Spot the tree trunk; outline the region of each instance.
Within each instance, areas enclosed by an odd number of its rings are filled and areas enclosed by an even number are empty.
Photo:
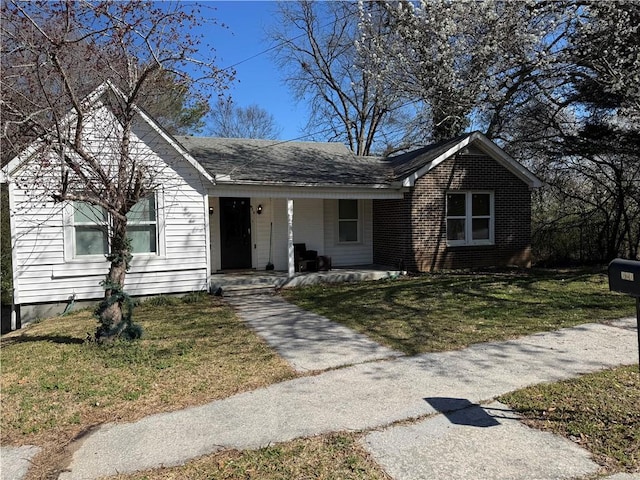
[[[123,299],[117,297],[121,292],[114,288],[105,288],[105,301],[110,302],[113,296],[113,302],[101,313],[101,322],[106,328],[108,332],[114,332],[110,336],[116,336],[121,332],[125,325],[123,323]],[[126,271],[125,266],[122,262],[112,262],[107,277],[107,281],[109,285],[118,284],[122,285]]]
[[[109,271],[104,283],[105,291],[105,296],[96,313],[98,317],[99,326],[96,335],[98,341],[107,341],[117,338],[129,326],[130,318],[125,311],[125,304],[129,300],[123,290],[127,271],[129,267],[131,256],[130,243],[127,237],[127,219],[114,218],[112,222],[111,253],[108,258],[111,262]]]

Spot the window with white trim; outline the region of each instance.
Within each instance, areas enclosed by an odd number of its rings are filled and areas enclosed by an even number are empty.
[[[360,220],[358,200],[352,199],[342,199],[338,201],[338,239],[339,243],[356,243],[360,241]]]
[[[84,202],[73,202],[73,235],[74,243],[73,258],[95,255],[105,255],[110,252],[108,227],[109,223],[109,216],[104,208]],[[131,250],[133,254],[158,254],[158,230],[155,194],[139,201],[130,211],[127,215],[128,223],[127,228],[128,236],[131,241]]]
[[[462,245],[489,245],[494,243],[494,197],[493,192],[471,191],[463,192],[453,191],[446,194],[446,226],[447,244],[451,246]]]
[[[127,215],[128,220],[127,229],[128,236],[131,241],[131,251],[133,254],[140,253],[157,253],[157,227],[155,197],[156,196],[153,195],[141,200],[131,209]]]
[[[109,253],[109,245],[107,225],[107,214],[104,208],[100,207],[84,202],[74,202],[73,223],[74,229],[75,251],[75,256],[98,255],[104,255]]]

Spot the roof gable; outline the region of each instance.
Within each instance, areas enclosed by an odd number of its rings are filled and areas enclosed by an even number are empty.
[[[141,108],[134,106],[134,108],[141,119],[154,131],[168,143],[190,164],[205,178],[213,183],[214,179],[189,153],[183,146],[179,143],[162,127],[149,115]],[[10,180],[16,171],[20,170],[23,164],[29,161],[32,156],[46,146],[46,138],[38,138],[27,148],[7,163],[5,167],[0,170],[0,181],[4,183]],[[83,105],[94,106],[99,106],[102,98],[110,93],[121,99],[125,96],[111,81],[107,80],[100,85],[83,100]],[[62,121],[63,125],[67,125],[75,120],[76,114],[71,110]]]
[[[395,178],[405,187],[410,187],[414,185],[415,181],[451,157],[467,148],[472,146],[479,149],[515,175],[532,188],[539,188],[543,184],[537,177],[479,131],[462,135],[451,140],[444,141],[393,157],[388,160],[394,170]]]

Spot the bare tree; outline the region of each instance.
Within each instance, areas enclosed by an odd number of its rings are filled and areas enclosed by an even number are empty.
[[[247,107],[235,106],[231,99],[226,99],[220,98],[212,110],[209,116],[210,134],[214,136],[229,138],[276,139],[280,136],[281,130],[276,124],[274,117],[268,112],[259,106],[254,104]]]
[[[201,19],[198,5],[131,1],[75,2],[32,2],[8,1],[2,4],[3,81],[2,85],[3,149],[9,137],[6,133],[17,128],[23,133],[10,138],[37,140],[33,145],[36,161],[31,164],[32,176],[25,175],[18,187],[40,191],[56,202],[81,202],[90,206],[89,211],[107,219],[110,252],[106,257],[111,266],[104,282],[105,299],[98,309],[99,325],[96,337],[101,340],[120,335],[136,336],[129,319],[122,313],[127,299],[123,291],[132,253],[128,232],[129,217],[136,205],[153,194],[161,181],[161,166],[139,155],[133,132],[141,113],[137,106],[145,101],[145,86],[162,84],[168,80],[182,88],[181,92],[190,92],[196,80],[218,92],[230,78],[230,74],[219,70],[209,50],[203,58],[198,58],[200,38],[193,34]],[[104,114],[108,111],[117,121],[110,121]],[[103,84],[96,90],[98,78]]]
[[[313,131],[321,129],[323,138],[344,141],[356,155],[369,155],[374,148],[383,149],[390,143],[400,138],[404,130],[400,112],[401,99],[374,79],[371,73],[366,69],[356,47],[358,37],[358,15],[357,4],[353,2],[317,2],[303,0],[296,2],[283,2],[279,3],[280,27],[269,36],[277,43],[276,56],[284,72],[285,79],[298,100],[308,101],[311,107],[311,117],[306,128]]]

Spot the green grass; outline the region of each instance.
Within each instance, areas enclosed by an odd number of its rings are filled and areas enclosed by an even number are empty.
[[[51,451],[58,450],[85,429],[104,422],[131,421],[153,413],[172,410],[203,403],[295,377],[290,367],[236,317],[231,309],[210,296],[188,296],[185,300],[154,300],[137,308],[133,317],[144,329],[143,339],[132,342],[120,341],[102,345],[85,341],[87,334],[95,332],[96,322],[88,310],[64,316],[47,319],[22,330],[3,336],[1,342],[2,374],[0,384],[2,390],[0,428],[3,444],[37,444]]]
[[[589,322],[597,322],[631,315],[635,312],[633,299],[609,292],[606,274],[587,271],[533,271],[498,272],[479,274],[431,274],[385,281],[327,285],[318,285],[282,291],[285,298],[308,310],[321,314],[368,335],[374,340],[411,355],[428,352],[458,349],[473,343],[506,339],[542,331],[547,331]]]
[[[593,455],[594,459],[609,472],[640,472],[640,376],[637,365],[585,375],[579,378],[552,384],[542,384],[502,396],[500,400],[522,414],[531,426],[560,434],[588,449]]]

